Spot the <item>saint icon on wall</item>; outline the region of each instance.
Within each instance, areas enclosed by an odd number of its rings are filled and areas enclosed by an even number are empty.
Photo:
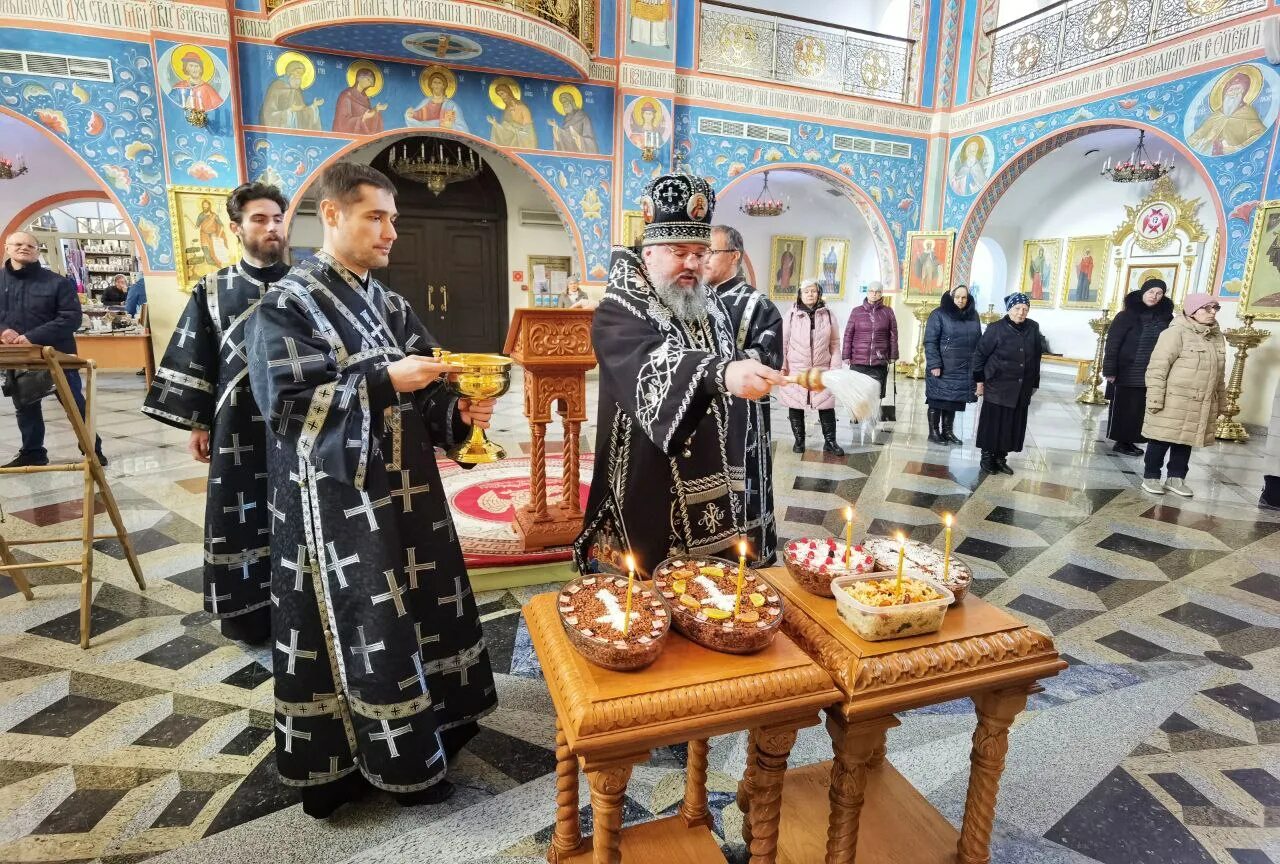
[[[984,136],[975,135],[967,138],[952,156],[950,171],[950,183],[953,191],[960,195],[968,196],[977,194],[989,180],[994,164],[994,155],[992,146]]]
[[[470,131],[459,106],[452,98],[458,89],[454,72],[442,66],[434,65],[426,68],[419,75],[420,88],[426,97],[416,106],[405,111],[405,121],[407,126],[450,129],[465,133]]]
[[[308,101],[303,93],[315,82],[315,69],[310,59],[301,53],[291,51],[282,53],[275,63],[276,80],[272,82],[267,91],[260,111],[260,125],[289,129],[321,131],[319,109],[324,103],[324,99],[314,98]]]
[[[636,146],[642,149],[655,150],[661,147],[671,138],[671,123],[664,105],[652,97],[642,97],[634,102],[625,119],[626,133],[629,140]]]
[[[168,97],[185,110],[212,111],[223,105],[227,97],[229,77],[220,61],[201,45],[182,44],[170,49],[160,65]]]
[[[553,107],[564,119],[562,124],[553,118],[548,121],[552,129],[554,141],[554,149],[567,152],[594,154],[600,153],[591,119],[584,110],[582,93],[575,85],[566,84],[557,87],[552,96]]]
[[[1234,154],[1258,140],[1275,121],[1277,113],[1276,73],[1253,64],[1242,64],[1226,71],[1211,84],[1202,89],[1192,101],[1186,116],[1184,131],[1188,145],[1197,152],[1206,156],[1221,156]]]
[[[219,269],[230,264],[227,259],[228,251],[227,229],[214,208],[212,200],[208,198],[201,198],[200,209],[194,220],[194,226],[198,232],[200,248],[203,254],[205,264],[215,269]]]
[[[373,103],[372,98],[382,91],[384,82],[382,73],[372,62],[360,60],[353,63],[348,67],[346,77],[349,86],[338,95],[332,129],[336,132],[360,135],[372,135],[379,134],[384,130],[382,113],[388,108],[386,103]]]
[[[490,126],[490,140],[495,144],[505,147],[536,149],[538,144],[531,111],[521,99],[520,85],[512,78],[504,76],[494,80],[489,87],[490,99],[493,105],[502,111],[500,119],[490,115],[486,118]]]
[[[775,235],[771,238],[770,251],[770,297],[777,299],[788,299],[793,298],[803,276],[807,239],[801,236],[787,235]]]
[[[1108,276],[1107,262],[1111,254],[1111,245],[1108,237],[1101,235],[1070,238],[1067,243],[1067,270],[1064,280],[1061,307],[1067,309],[1099,309],[1105,305]]]
[[[629,39],[634,43],[659,48],[670,48],[669,31],[668,22],[671,16],[671,0],[630,0]]]

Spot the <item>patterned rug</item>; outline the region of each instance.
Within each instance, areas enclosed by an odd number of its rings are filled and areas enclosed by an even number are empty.
[[[530,495],[530,459],[526,457],[511,457],[496,463],[465,469],[453,462],[442,460],[438,463],[446,496],[450,504],[466,562],[469,567],[487,567],[547,563],[567,560],[572,556],[570,547],[554,547],[538,551],[524,552],[512,522],[516,508],[527,505]],[[558,455],[547,455],[547,497],[552,503],[559,499],[562,487],[562,458]],[[592,476],[593,455],[583,454],[580,461],[580,502],[585,504]]]

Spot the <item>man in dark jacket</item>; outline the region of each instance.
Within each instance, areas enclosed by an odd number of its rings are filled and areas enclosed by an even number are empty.
[[[0,273],[0,343],[7,345],[33,345],[48,346],[70,355],[76,352],[75,332],[79,329],[83,317],[74,282],[43,267],[39,261],[39,247],[36,238],[27,232],[15,232],[6,239],[5,248],[6,261]],[[44,443],[45,427],[41,402],[21,407],[15,406],[21,438],[21,451],[5,467],[40,466],[49,462]],[[74,398],[83,417],[85,410],[80,374],[69,370],[66,374]],[[100,439],[95,443],[99,461],[105,466]]]

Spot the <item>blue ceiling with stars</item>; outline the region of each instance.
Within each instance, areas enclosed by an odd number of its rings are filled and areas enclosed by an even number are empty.
[[[521,74],[585,80],[582,72],[550,50],[493,36],[451,28],[434,27],[429,24],[376,23],[328,25],[290,35],[284,40],[285,44],[321,50],[335,50],[369,57],[448,65],[463,65]],[[442,57],[429,50],[440,34],[456,39]],[[414,50],[406,45],[406,40],[424,47]]]

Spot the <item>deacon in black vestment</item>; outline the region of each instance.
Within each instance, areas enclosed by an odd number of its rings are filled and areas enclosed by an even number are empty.
[[[292,269],[264,298],[251,324],[249,346],[252,391],[268,418],[268,474],[274,494],[271,585],[277,765],[285,783],[301,787],[305,811],[320,818],[356,793],[360,776],[407,804],[442,801],[451,787],[443,782],[449,758],[477,731],[476,720],[496,707],[494,682],[479,617],[436,465],[435,449],[459,442],[473,423],[487,428],[494,400],[461,401],[437,378],[448,367],[425,356],[437,344],[405,301],[369,275],[386,264],[396,234],[394,188],[384,175],[369,166],[339,162],[318,178],[319,213],[324,233],[324,249]]]
[[[745,528],[741,484],[744,469],[745,411],[735,422],[731,396],[757,400],[784,379],[780,373],[754,359],[743,359],[735,344],[731,319],[721,300],[702,282],[715,195],[706,181],[682,173],[655,178],[641,202],[647,225],[639,249],[618,248],[614,250],[608,288],[595,314],[592,336],[601,368],[595,472],[588,501],[584,530],[575,542],[575,561],[581,571],[616,569],[626,549],[634,551],[640,568],[648,572],[671,554],[709,555],[726,551],[736,544]]]
[[[270,516],[273,506],[267,483],[264,421],[250,391],[245,343],[245,326],[266,290],[289,271],[283,260],[285,237],[284,214],[289,204],[276,187],[256,183],[240,185],[229,197],[226,205],[232,232],[238,236],[244,251],[241,262],[208,275],[195,285],[141,409],[156,420],[191,432],[187,449],[196,460],[210,465],[206,497],[203,588],[205,609],[220,620],[223,635],[256,644],[269,641]]]
[[[775,304],[747,282],[743,267],[744,245],[742,235],[730,225],[713,226],[704,277],[727,309],[737,352],[780,371],[782,365],[782,319]],[[737,419],[738,413],[745,414],[745,456],[743,486],[745,512],[744,527],[756,566],[772,566],[776,561],[777,541],[772,476],[770,397],[766,395],[757,401],[734,399],[731,410],[735,416],[734,428],[744,421]]]

